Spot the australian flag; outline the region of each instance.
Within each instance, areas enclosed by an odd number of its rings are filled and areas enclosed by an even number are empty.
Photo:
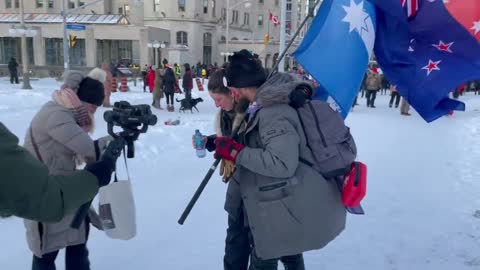
[[[378,62],[388,80],[393,84],[397,85],[398,90],[427,122],[435,120],[453,110],[465,110],[465,104],[449,98],[449,93],[461,84],[467,81],[480,79],[480,45],[475,36],[475,22],[471,22],[472,28],[468,29],[458,22],[447,9],[442,0],[370,0],[376,7],[377,29],[375,46],[374,51]],[[472,0],[461,1],[465,11],[470,9],[465,5]],[[480,13],[478,19],[480,25]]]
[[[371,56],[375,40],[375,8],[372,3],[362,0],[324,0],[309,30],[302,43],[294,54],[296,59],[315,79],[321,86],[318,90],[323,90],[325,95],[332,97],[338,106],[343,117],[346,117],[359,89]]]

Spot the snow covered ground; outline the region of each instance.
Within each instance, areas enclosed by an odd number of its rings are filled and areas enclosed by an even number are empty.
[[[480,96],[468,94],[462,98],[467,104],[467,111],[427,124],[417,115],[402,118],[398,110],[388,108],[387,96],[378,96],[376,109],[365,108],[365,99],[358,99],[361,104],[347,119],[359,148],[359,159],[369,165],[369,179],[368,194],[364,202],[366,216],[349,216],[346,231],[326,248],[306,253],[307,269],[424,270],[444,270],[480,269],[480,213],[475,214],[480,207],[480,171],[476,165],[480,162],[480,145],[477,141],[480,131]],[[92,269],[132,269],[147,270],[170,269],[221,269],[227,216],[223,209],[226,187],[216,173],[184,226],[177,225],[177,220],[191,196],[206,172],[213,159],[211,155],[204,159],[197,159],[191,145],[191,134],[198,128],[205,134],[212,133],[215,108],[207,93],[194,90],[194,96],[201,96],[206,101],[198,106],[201,113],[185,114],[154,110],[160,122],[140,138],[136,145],[136,158],[128,161],[136,197],[138,230],[137,237],[128,242],[108,239],[104,234],[93,229],[89,243]],[[20,90],[18,85],[11,86],[5,78],[0,78],[0,120],[16,134],[22,141],[31,119],[60,83],[50,79],[32,82],[34,91]],[[14,218],[0,221],[0,269],[17,270],[30,269],[32,255],[26,245],[22,220]],[[127,93],[113,93],[112,101],[127,100],[135,104],[151,104],[151,97],[138,86]],[[107,134],[102,107],[96,114],[97,126],[94,138]],[[180,126],[166,126],[162,123],[170,118],[182,120]],[[63,253],[58,260],[59,269],[63,269]],[[121,170],[120,176],[125,177],[125,170]]]

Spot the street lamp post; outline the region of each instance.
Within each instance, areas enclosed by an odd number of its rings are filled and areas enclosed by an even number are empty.
[[[25,26],[24,19],[24,0],[20,0],[20,19],[21,29],[23,30],[23,34],[21,36],[21,46],[22,66],[23,76],[22,85],[22,89],[32,89],[30,83],[28,67],[28,63],[27,44],[26,38],[27,30]]]

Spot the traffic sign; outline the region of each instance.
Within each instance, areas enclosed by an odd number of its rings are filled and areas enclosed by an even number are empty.
[[[86,30],[86,26],[85,25],[75,24],[67,24],[67,28],[68,30],[77,31],[82,31]]]

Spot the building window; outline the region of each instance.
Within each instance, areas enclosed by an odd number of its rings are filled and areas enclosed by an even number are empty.
[[[20,7],[20,3],[19,0],[15,0],[15,8],[19,8]]]
[[[68,8],[70,9],[74,9],[75,7],[75,0],[69,0],[68,3]]]
[[[49,65],[63,65],[63,40],[58,38],[47,38],[45,39],[46,59],[46,64]]]
[[[44,0],[36,0],[36,8],[43,8],[44,6]]]
[[[133,51],[134,41],[130,40],[97,40],[97,64],[108,63],[128,65],[132,63],[138,63],[138,59],[134,59],[134,53]],[[134,45],[138,48],[138,44]]]
[[[204,14],[208,14],[208,4],[209,0],[203,0],[203,12]]]
[[[259,0],[260,5],[261,4],[264,4],[264,0]]]
[[[120,7],[118,9],[118,14],[123,15],[124,14],[123,9],[124,8]]]
[[[238,24],[239,11],[237,10],[232,10],[232,19],[231,24]]]
[[[263,14],[259,14],[258,17],[258,26],[263,26],[264,22],[264,18]]]
[[[180,31],[176,33],[176,40],[178,45],[184,45],[188,46],[188,36],[187,32],[183,31]]]
[[[213,64],[212,63],[212,34],[210,33],[204,33],[203,38],[203,63],[207,65]]]
[[[226,12],[227,14],[226,8],[222,8],[221,13],[221,17],[223,22],[226,22]]]
[[[12,8],[12,0],[6,0],[6,8],[8,9]]]
[[[245,12],[244,15],[244,23],[242,24],[246,25],[249,25],[249,13]]]
[[[181,12],[185,12],[186,4],[186,0],[178,0],[178,11]]]
[[[154,11],[160,11],[160,4],[161,6],[160,1],[162,0],[154,0]]]
[[[12,57],[16,58],[17,62],[20,63],[22,62],[21,53],[21,43],[20,38],[16,37],[0,37],[0,64],[8,64],[8,63]],[[33,38],[27,36],[27,49],[29,64],[34,64],[33,45]]]
[[[216,0],[213,0],[211,1],[212,5],[212,16],[215,17],[216,17]]]
[[[85,0],[79,0],[78,3],[79,8],[80,7],[85,5]]]
[[[54,0],[48,0],[48,8],[54,8]]]
[[[278,6],[279,6],[279,0],[275,0],[275,5]]]

